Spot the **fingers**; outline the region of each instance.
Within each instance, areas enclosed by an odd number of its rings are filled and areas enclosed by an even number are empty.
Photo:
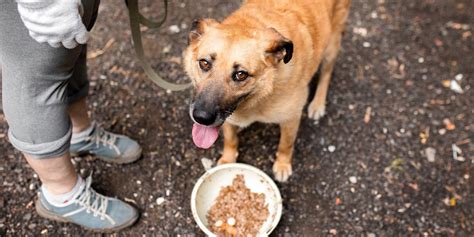
[[[73,39],[69,39],[62,41],[63,46],[68,49],[72,49],[76,47],[79,44]]]
[[[79,27],[79,29],[75,37],[75,41],[80,44],[86,44],[89,38],[89,33],[86,28],[82,23]]]
[[[56,48],[60,48],[62,46],[61,42],[60,42],[57,40],[48,40],[48,42],[47,42],[51,47]]]

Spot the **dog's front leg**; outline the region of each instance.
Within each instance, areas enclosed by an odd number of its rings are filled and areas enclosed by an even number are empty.
[[[292,173],[292,167],[291,163],[294,146],[294,144],[300,123],[301,116],[300,116],[288,121],[280,124],[280,130],[281,134],[278,149],[276,156],[276,161],[274,162],[273,169],[275,179],[281,182],[286,182]]]
[[[236,162],[236,161],[238,154],[238,143],[237,130],[237,126],[225,122],[222,127],[224,138],[224,145],[223,154],[221,158],[219,159],[218,164],[232,163]]]

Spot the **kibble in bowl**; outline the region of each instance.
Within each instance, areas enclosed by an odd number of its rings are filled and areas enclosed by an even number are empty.
[[[282,211],[282,201],[280,193],[277,187],[270,177],[260,170],[252,166],[244,164],[234,163],[217,166],[207,171],[197,182],[193,190],[191,198],[191,205],[193,216],[199,226],[206,235],[211,236],[233,236],[232,234],[240,236],[266,236],[270,234],[277,225],[280,219]]]

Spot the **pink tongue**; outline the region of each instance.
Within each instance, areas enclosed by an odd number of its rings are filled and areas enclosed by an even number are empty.
[[[201,148],[206,149],[210,148],[215,142],[217,140],[218,136],[218,129],[220,128],[214,127],[209,127],[201,125],[197,123],[194,123],[192,131],[192,135],[195,145]]]

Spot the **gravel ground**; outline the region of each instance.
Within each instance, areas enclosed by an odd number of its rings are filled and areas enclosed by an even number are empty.
[[[474,3],[469,0],[430,0],[408,1],[384,0],[354,0],[346,32],[328,97],[327,115],[318,125],[304,116],[296,145],[293,175],[287,184],[278,184],[284,199],[284,212],[281,222],[272,235],[311,236],[337,235],[342,236],[474,236],[474,137],[473,94],[474,60],[473,51]],[[90,45],[91,113],[94,119],[109,130],[136,138],[144,146],[144,157],[136,163],[122,166],[106,164],[91,157],[73,158],[78,170],[85,176],[93,172],[94,186],[99,191],[134,203],[142,213],[139,223],[118,235],[202,235],[192,218],[189,205],[190,194],[195,181],[204,171],[200,159],[204,157],[216,160],[222,149],[222,140],[209,151],[194,148],[191,137],[191,123],[187,111],[191,91],[168,93],[149,82],[137,64],[131,46],[126,10],[121,1],[104,0]],[[39,218],[34,211],[33,200],[40,181],[6,139],[7,125],[0,110],[0,227],[0,236],[65,235],[93,235],[75,225],[58,223]],[[188,28],[193,19],[207,17],[222,19],[239,6],[241,1],[185,0],[170,2],[170,15],[165,27],[158,30],[143,29],[147,55],[155,68],[169,80],[183,82],[188,79],[181,67],[180,56],[186,42]],[[241,132],[240,162],[252,164],[270,174],[278,139],[278,127],[274,125],[255,124]],[[143,12],[157,19],[161,10],[159,1],[142,1]],[[450,89],[453,79],[465,92],[461,94]],[[456,160],[452,156],[457,147],[463,152]]]

